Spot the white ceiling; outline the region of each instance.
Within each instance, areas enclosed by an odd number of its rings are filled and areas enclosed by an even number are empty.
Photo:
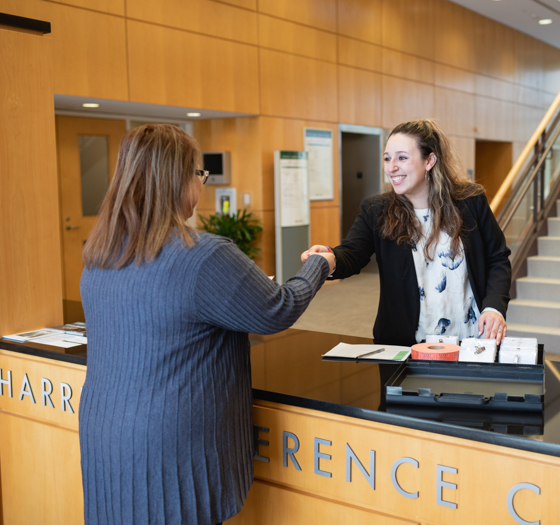
[[[454,3],[538,39],[560,49],[560,0],[448,0]],[[552,23],[548,25],[539,25],[538,20],[546,18],[552,19]]]
[[[83,116],[102,117],[131,117],[139,120],[143,119],[176,122],[186,122],[198,120],[255,116],[249,114],[218,111],[185,107],[180,107],[102,99],[54,94],[55,108],[57,114],[70,114],[79,113]],[[83,108],[82,103],[99,103],[99,108]],[[185,116],[189,112],[199,112],[202,116],[195,118]]]

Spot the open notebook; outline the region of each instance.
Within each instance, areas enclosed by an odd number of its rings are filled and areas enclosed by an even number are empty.
[[[334,359],[338,360],[342,359],[355,360],[370,360],[375,361],[379,360],[388,361],[403,361],[407,359],[412,351],[410,347],[390,345],[360,344],[354,344],[340,343],[324,355],[322,359]]]

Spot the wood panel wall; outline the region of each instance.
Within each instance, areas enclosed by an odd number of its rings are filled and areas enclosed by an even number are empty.
[[[0,182],[1,191],[0,214],[0,333],[5,335],[46,326],[56,326],[62,322],[62,295],[60,241],[58,222],[58,187],[57,182],[51,48],[50,38],[41,34],[0,28]]]
[[[251,165],[249,179],[256,189],[252,210],[262,216],[265,228],[261,264],[268,273],[274,272],[274,221],[270,198],[270,152],[276,149],[303,149],[303,125],[333,129],[340,123],[390,128],[401,122],[419,117],[436,117],[457,145],[466,168],[475,170],[475,140],[512,141],[514,154],[522,149],[560,87],[560,50],[445,0],[165,0],[0,0],[0,11],[51,21],[56,93],[245,113],[261,119],[243,134],[251,148],[235,149],[244,156],[236,170]],[[339,237],[339,195],[332,201],[313,203],[311,230],[313,242],[337,244]],[[201,143],[230,143],[225,127],[210,125],[211,135],[201,131]],[[213,188],[207,188],[202,208],[213,208]],[[287,130],[288,135],[268,135],[275,128]],[[339,186],[338,165],[335,161],[335,188]],[[242,183],[236,174],[234,184]]]

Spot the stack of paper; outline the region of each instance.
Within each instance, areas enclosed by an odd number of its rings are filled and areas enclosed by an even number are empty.
[[[338,345],[322,356],[325,358],[334,358],[356,360],[370,360],[403,361],[407,359],[412,351],[410,347],[390,345],[380,345],[370,344],[372,345],[339,343]]]
[[[3,339],[21,343],[31,342],[40,344],[65,348],[70,348],[76,346],[87,344],[87,337],[80,335],[70,335],[56,330],[43,329],[33,331],[3,336]]]

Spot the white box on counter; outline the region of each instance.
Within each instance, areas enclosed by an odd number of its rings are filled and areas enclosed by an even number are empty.
[[[536,365],[537,364],[538,354],[537,350],[525,349],[518,349],[509,348],[507,349],[500,349],[499,356],[499,362],[502,363],[523,364]]]
[[[442,335],[426,335],[426,343],[445,343],[459,345],[459,337],[457,336],[450,335],[446,336]]]
[[[486,339],[468,338],[462,340],[460,348],[459,361],[495,363],[495,361],[497,350],[496,339]]]
[[[500,346],[501,348],[508,347],[516,347],[536,349],[538,348],[537,338],[531,338],[509,337],[504,337]]]
[[[519,338],[505,337],[500,345],[499,362],[502,363],[523,364],[536,365],[538,358],[538,346],[536,338]]]

